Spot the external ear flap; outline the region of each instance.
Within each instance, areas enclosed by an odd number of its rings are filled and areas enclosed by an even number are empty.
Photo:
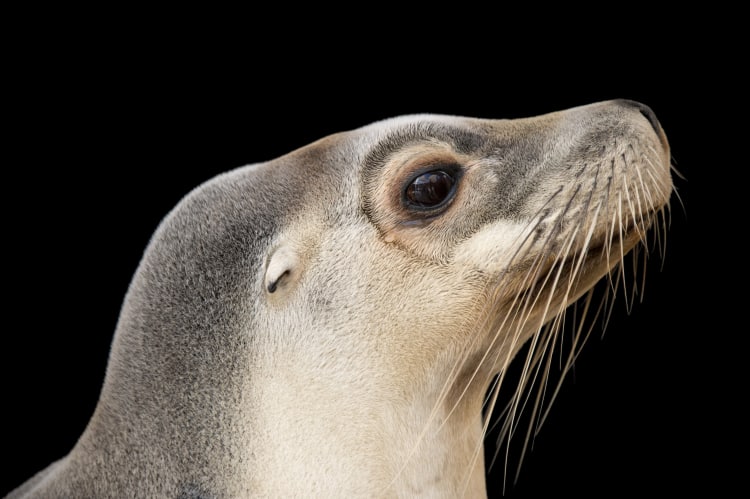
[[[283,244],[273,251],[267,262],[265,277],[264,282],[265,288],[268,293],[274,293],[278,290],[282,290],[286,289],[291,281],[295,280],[300,271],[300,260],[297,251],[291,245]]]

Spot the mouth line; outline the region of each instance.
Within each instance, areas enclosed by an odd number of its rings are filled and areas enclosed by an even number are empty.
[[[560,288],[560,283],[564,281],[568,283],[572,272],[576,281],[586,280],[591,273],[601,273],[597,280],[601,278],[628,254],[631,250],[642,238],[643,229],[640,224],[631,223],[610,237],[604,236],[597,238],[595,243],[583,247],[563,258],[553,255],[549,256],[543,269],[538,272],[538,276],[527,289],[527,292],[536,289],[541,294],[546,294]]]
[[[575,244],[575,251],[569,250],[564,258],[557,250],[549,249],[535,259],[507,268],[508,275],[517,284],[505,290],[514,289],[512,295],[503,293],[503,298],[495,303],[501,308],[527,307],[529,303],[548,303],[564,296],[570,297],[565,301],[571,303],[586,291],[592,288],[609,273],[639,244],[646,243],[645,233],[652,227],[656,210],[651,210],[635,218],[631,217],[621,221],[614,229],[609,223],[606,229],[597,231],[597,235],[588,240],[587,244]],[[557,249],[565,244],[564,239],[562,244],[556,244]],[[503,282],[502,276],[497,282]]]

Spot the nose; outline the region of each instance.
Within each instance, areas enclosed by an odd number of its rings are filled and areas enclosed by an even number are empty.
[[[648,106],[644,104],[637,101],[626,99],[618,99],[617,102],[621,105],[628,107],[636,108],[649,122],[657,134],[661,136],[662,129],[660,124],[655,114],[652,109]]]

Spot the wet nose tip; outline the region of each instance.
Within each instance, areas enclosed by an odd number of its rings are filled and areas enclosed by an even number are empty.
[[[638,109],[641,114],[648,120],[652,127],[657,133],[661,133],[661,126],[655,114],[652,109],[648,106],[644,104],[637,101],[626,99],[618,99],[617,102],[624,106],[632,107]]]

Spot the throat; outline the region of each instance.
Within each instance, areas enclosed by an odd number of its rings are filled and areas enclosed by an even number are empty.
[[[309,371],[297,369],[264,380],[256,397],[260,403],[255,418],[258,437],[254,441],[255,475],[266,476],[259,495],[279,497],[305,496],[328,497],[390,497],[480,498],[486,495],[482,409],[484,389],[471,390],[458,400],[439,396],[443,383],[439,387],[405,392],[377,384],[378,378],[367,378],[374,382],[366,387],[353,383],[330,384],[321,374],[297,379],[298,373]]]
[[[431,410],[424,411],[421,423],[414,416],[420,411],[413,411],[391,427],[397,428],[390,437],[394,440],[389,447],[395,451],[391,457],[392,481],[385,496],[408,497],[447,497],[454,498],[467,497],[476,498],[486,496],[482,416],[480,408],[461,406],[452,411],[443,408],[440,415]]]

